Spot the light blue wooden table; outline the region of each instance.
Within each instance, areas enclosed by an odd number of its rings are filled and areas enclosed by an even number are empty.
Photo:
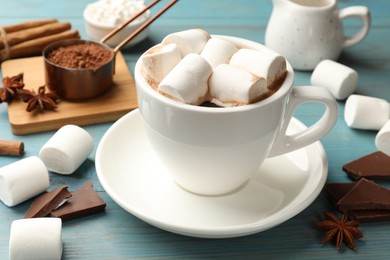
[[[245,237],[215,240],[186,237],[164,231],[149,225],[126,212],[110,199],[101,186],[97,178],[94,163],[96,147],[111,123],[85,126],[95,140],[95,149],[89,158],[73,176],[50,175],[52,185],[66,184],[75,189],[88,180],[93,180],[96,189],[107,203],[106,213],[63,223],[64,259],[134,259],[138,258],[175,259],[237,258],[242,259],[332,259],[359,258],[384,259],[390,256],[390,223],[386,222],[362,225],[361,229],[364,233],[365,237],[357,242],[357,251],[344,248],[338,252],[333,245],[322,246],[320,242],[322,233],[312,225],[324,211],[333,210],[324,192],[307,208],[295,217],[276,227],[263,232]],[[263,43],[266,25],[272,10],[272,2],[268,0],[244,0],[240,1],[228,0],[183,0],[151,26],[150,38],[131,49],[123,52],[127,63],[131,71],[141,53],[170,33],[191,28],[202,28],[213,34],[223,34],[241,37]],[[355,69],[359,74],[358,94],[380,97],[390,100],[390,0],[346,0],[339,3],[340,7],[355,5],[365,5],[370,8],[372,16],[372,27],[368,36],[362,43],[344,51],[339,61]],[[321,140],[328,157],[329,165],[328,182],[339,182],[350,181],[342,171],[342,165],[361,156],[376,151],[374,140],[376,132],[349,129],[343,120],[344,102],[339,102],[339,118],[333,131]],[[46,18],[56,18],[62,21],[68,21],[86,37],[82,16],[83,9],[90,0],[61,0],[57,1],[29,0],[8,1],[0,0],[0,25],[14,24],[22,21]],[[14,135],[9,124],[6,104],[0,104],[0,140],[22,140],[27,148],[24,157],[38,154],[40,148],[54,132],[50,132],[21,136]],[[9,208],[0,202],[0,259],[8,259],[8,245],[10,226],[13,220],[21,218],[31,201]],[[300,108],[295,115],[299,120],[308,125],[314,122],[322,108],[309,104]],[[296,72],[296,85],[309,85],[311,72]],[[360,24],[353,20],[346,23],[348,33],[352,34]],[[0,167],[13,162],[20,158],[2,156],[0,160]],[[389,188],[390,184],[382,183]]]

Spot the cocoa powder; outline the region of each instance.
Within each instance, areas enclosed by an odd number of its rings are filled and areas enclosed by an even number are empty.
[[[86,42],[88,43],[81,43],[70,45],[60,47],[51,51],[46,58],[51,62],[57,65],[65,68],[84,69],[95,69],[109,62],[113,57],[113,52],[97,44]]]

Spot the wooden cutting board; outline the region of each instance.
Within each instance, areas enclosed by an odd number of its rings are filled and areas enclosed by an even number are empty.
[[[135,84],[133,79],[121,52],[117,53],[115,68],[116,72],[113,78],[114,83],[114,87],[102,96],[90,100],[73,102],[61,100],[56,111],[33,112],[26,112],[26,104],[20,100],[16,100],[8,105],[8,111],[9,119],[13,133],[17,135],[23,135],[52,130],[56,130],[67,124],[84,125],[115,121],[133,109],[137,107]],[[5,61],[1,66],[3,77],[8,76],[13,76],[23,71],[24,74],[25,89],[33,89],[37,91],[38,87],[45,84],[43,59],[40,55],[39,57],[24,58]]]

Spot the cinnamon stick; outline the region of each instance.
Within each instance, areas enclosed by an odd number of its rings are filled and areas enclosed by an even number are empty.
[[[7,33],[7,39],[8,46],[13,46],[20,43],[37,38],[44,37],[50,35],[59,33],[70,29],[71,28],[71,24],[69,23],[65,23],[55,22],[53,23],[47,24],[27,29],[25,29],[10,33]],[[2,37],[0,37],[0,49],[4,48],[4,43]]]
[[[3,28],[6,33],[10,33],[26,29],[32,28],[43,25],[53,23],[58,21],[55,19],[42,19],[44,20],[29,21],[13,25],[3,26]]]
[[[24,143],[19,141],[8,141],[0,140],[0,155],[19,156],[23,155],[24,151]]]
[[[37,55],[41,55],[44,47],[53,42],[61,40],[70,39],[80,39],[79,31],[75,30],[66,31],[52,35],[47,36],[26,41],[16,45],[9,47],[9,58],[15,58],[29,56]],[[5,50],[0,50],[0,57],[5,56]]]

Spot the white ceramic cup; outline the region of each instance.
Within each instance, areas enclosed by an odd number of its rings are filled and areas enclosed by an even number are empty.
[[[306,146],[318,140],[330,131],[337,119],[338,113],[337,103],[328,90],[318,87],[305,87],[293,88],[294,72],[288,63],[288,74],[281,88],[274,94],[266,99],[256,103],[239,107],[219,108],[206,107],[184,104],[170,99],[158,93],[149,86],[141,74],[142,59],[139,59],[135,67],[135,78],[139,110],[142,117],[148,138],[158,157],[176,182],[183,188],[194,193],[205,195],[218,195],[230,192],[244,184],[259,167],[266,158],[286,153]],[[286,135],[286,131],[294,110],[300,104],[307,101],[323,103],[326,108],[323,115],[317,122],[307,129],[292,135]],[[256,49],[267,47],[245,39],[226,36],[212,36],[228,40],[240,47]]]

